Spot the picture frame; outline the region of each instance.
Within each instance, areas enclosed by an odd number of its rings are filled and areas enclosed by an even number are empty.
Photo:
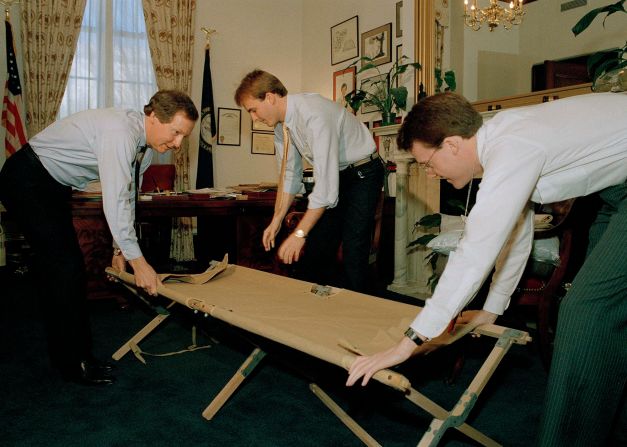
[[[402,52],[402,44],[397,44],[395,50],[395,61],[398,66],[403,55]],[[402,76],[397,76],[395,80],[395,87],[398,88],[399,86],[399,80]]]
[[[360,89],[369,92],[371,92],[375,90],[377,83],[373,85],[373,82],[380,80],[384,81],[386,77],[386,74],[377,75],[361,79],[361,85]],[[375,112],[379,110],[376,106],[368,104],[368,105],[362,103],[360,111],[363,115],[364,114]]]
[[[274,127],[269,126],[264,123],[260,121],[253,121],[255,120],[251,121],[251,129],[254,133],[254,131],[267,132],[274,132]]]
[[[350,93],[355,91],[356,87],[356,67],[354,66],[341,70],[335,71],[333,74],[333,100],[351,112],[354,112],[345,99],[345,96]]]
[[[359,26],[358,17],[357,15],[335,25],[330,28],[331,40],[331,65],[335,65],[339,63],[344,62],[359,56]]]
[[[362,55],[372,59],[372,63],[376,66],[391,62],[392,60],[392,22],[378,27],[361,34]],[[362,60],[361,66],[364,66],[370,62]]]
[[[395,18],[396,24],[396,33],[395,35],[397,38],[402,37],[403,33],[402,24],[402,13],[403,1],[399,1],[397,2],[396,3],[396,20]]]
[[[251,140],[251,154],[275,155],[274,134],[266,132],[253,132]]]
[[[218,108],[218,117],[217,142],[219,145],[232,146],[241,146],[241,109],[225,108]]]

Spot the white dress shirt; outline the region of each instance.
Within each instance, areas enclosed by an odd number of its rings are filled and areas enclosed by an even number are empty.
[[[549,203],[594,193],[611,186],[624,183],[627,179],[627,95],[611,93],[600,93],[567,98],[538,105],[513,109],[500,112],[482,126],[477,133],[477,153],[484,171],[474,207],[468,217],[463,238],[449,260],[432,297],[427,300],[424,308],[411,325],[415,331],[429,338],[439,335],[454,316],[458,314],[474,296],[494,267],[495,271],[484,309],[496,314],[502,314],[507,307],[511,296],[522,275],[532,246],[533,236],[533,210],[530,203]]]
[[[289,150],[284,181],[284,191],[293,194],[300,193],[302,186],[302,158],[306,159],[313,167],[313,174],[315,181],[313,191],[308,197],[308,208],[331,208],[337,205],[339,193],[339,172],[351,164],[367,157],[376,151],[376,146],[368,129],[350,113],[336,103],[316,94],[305,93],[287,95],[287,108],[284,123],[289,128],[291,145]],[[275,128],[275,145],[279,167],[283,156],[283,124],[279,123]]]
[[[133,165],[136,155],[141,147],[146,144],[144,121],[144,114],[138,111],[108,108],[87,110],[55,122],[29,140],[30,145],[52,177],[60,183],[82,191],[90,181],[100,179],[102,190],[103,210],[114,241],[122,251],[126,259],[131,260],[142,256],[134,229],[134,170]],[[152,157],[152,150],[147,150],[140,169],[142,174],[150,164]]]

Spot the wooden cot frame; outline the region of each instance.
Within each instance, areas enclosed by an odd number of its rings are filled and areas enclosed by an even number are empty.
[[[373,378],[402,392],[408,400],[433,416],[432,421],[417,445],[419,447],[436,447],[448,428],[454,428],[480,444],[489,447],[496,447],[501,445],[465,422],[483,390],[498,366],[513,344],[526,344],[532,340],[527,332],[487,323],[472,330],[461,330],[449,339],[451,343],[468,334],[488,336],[497,339],[494,346],[479,370],[452,409],[448,411],[413,388],[410,383],[404,376],[389,370],[380,371]],[[231,378],[203,411],[201,416],[210,421],[267,354],[260,348],[256,346]],[[316,384],[312,383],[309,387],[313,394],[356,436],[367,446],[381,446],[374,438],[353,419]],[[150,306],[158,314],[134,335],[113,354],[112,358],[117,361],[131,351],[143,362],[138,344],[170,316],[168,309],[178,302],[173,299],[166,308]],[[134,283],[133,275],[107,268],[106,273],[119,280],[131,292],[146,302],[136,288],[129,285]],[[355,357],[351,357],[342,365],[347,371]],[[202,308],[195,308],[192,303],[187,306],[196,312],[207,310]],[[168,297],[163,294],[165,287],[161,287],[157,291],[162,295]]]

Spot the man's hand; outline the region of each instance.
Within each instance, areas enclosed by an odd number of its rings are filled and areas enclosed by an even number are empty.
[[[112,258],[111,266],[115,269],[122,272],[126,271],[126,261],[123,255],[119,254],[120,255],[114,255]]]
[[[278,251],[278,256],[280,260],[286,264],[291,264],[298,261],[300,257],[301,250],[305,244],[305,238],[297,237],[292,234],[282,243]]]
[[[143,256],[129,261],[134,271],[135,281],[137,287],[145,289],[150,295],[157,296],[157,287],[162,285],[155,271],[147,262]]]
[[[281,220],[273,219],[268,227],[264,230],[262,240],[263,246],[266,251],[270,251],[275,245],[275,239],[281,227]]]
[[[380,352],[371,356],[360,356],[354,361],[349,370],[349,376],[346,383],[347,386],[352,386],[363,376],[361,385],[365,386],[375,373],[380,370],[400,364],[406,360],[417,350],[418,346],[411,340],[407,337],[403,337],[397,345],[385,351]]]

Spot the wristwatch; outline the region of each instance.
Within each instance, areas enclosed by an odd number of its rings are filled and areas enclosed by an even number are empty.
[[[417,333],[410,327],[405,331],[404,335],[414,342],[417,346],[421,346],[426,340],[421,339]]]
[[[118,256],[122,255],[122,252],[120,248],[113,248],[113,256]]]
[[[306,238],[307,236],[307,235],[302,229],[298,229],[293,233],[296,237],[301,238]]]

